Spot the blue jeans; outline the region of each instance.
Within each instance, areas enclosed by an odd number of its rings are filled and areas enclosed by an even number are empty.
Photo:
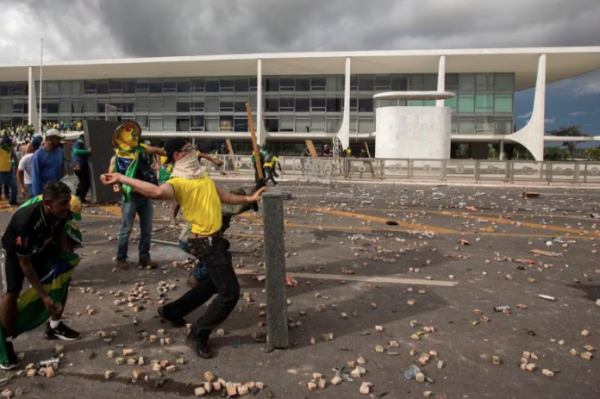
[[[195,268],[192,274],[197,280],[202,280],[203,278],[208,276],[208,269],[206,265],[200,260],[198,259],[195,264]],[[180,248],[189,253],[189,244],[185,242],[179,240]]]
[[[139,259],[139,262],[151,260],[150,252],[153,211],[153,206],[150,199],[134,195],[128,203],[123,202],[121,207],[122,221],[118,241],[118,250],[117,259],[127,259],[128,247],[130,235],[133,228],[134,221],[136,214],[139,216],[140,224]]]
[[[10,194],[9,203],[11,204],[16,203],[17,197],[17,184],[15,176],[11,170],[7,172],[0,172],[0,187],[7,185],[10,189]]]

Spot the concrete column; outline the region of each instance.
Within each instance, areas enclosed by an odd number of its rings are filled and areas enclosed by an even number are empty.
[[[504,160],[504,140],[501,140],[500,143],[500,147],[499,160]]]
[[[257,144],[264,145],[266,142],[267,134],[263,132],[264,123],[263,120],[263,109],[262,68],[262,61],[260,58],[257,62],[257,99],[256,118],[255,125],[257,140]]]
[[[266,264],[267,319],[268,343],[270,348],[289,348],[289,341],[287,315],[286,272],[284,229],[283,195],[280,190],[275,189],[263,194],[263,217],[265,260]]]
[[[37,106],[37,98],[35,86],[34,71],[34,67],[29,67],[28,70],[28,124],[33,124],[36,134],[41,132],[39,124],[39,116]]]
[[[349,147],[350,135],[349,126],[350,128],[350,88],[351,66],[351,59],[349,56],[345,61],[345,84],[344,101],[344,105],[342,121],[341,127],[337,135],[341,142],[344,148]]]
[[[445,66],[446,56],[440,56],[438,70],[438,80],[437,91],[441,92],[445,91]],[[438,100],[437,99],[436,104],[437,107],[441,107],[445,106],[445,100]]]
[[[532,115],[527,125],[517,132],[506,136],[505,138],[521,144],[530,151],[536,161],[543,161],[544,155],[545,114],[546,71],[546,54],[541,54],[538,60],[537,77],[534,100]]]

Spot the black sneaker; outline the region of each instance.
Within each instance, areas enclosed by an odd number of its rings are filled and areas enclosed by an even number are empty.
[[[60,321],[59,325],[55,328],[51,328],[49,321],[46,325],[46,330],[44,336],[45,339],[50,340],[61,339],[59,340],[71,341],[79,339],[81,335],[80,333],[70,328]]]
[[[183,318],[179,318],[177,319],[166,316],[164,312],[164,307],[160,307],[156,310],[161,318],[169,322],[172,326],[176,328],[180,328],[185,327],[187,323],[185,319]]]
[[[11,342],[6,342],[5,344],[7,356],[7,362],[0,362],[0,369],[5,370],[12,370],[18,367],[19,365],[17,354],[15,353],[13,343]]]
[[[199,339],[194,337],[190,334],[188,334],[185,341],[194,351],[198,356],[204,359],[211,359],[214,355],[211,349],[208,344],[208,340],[204,339]]]

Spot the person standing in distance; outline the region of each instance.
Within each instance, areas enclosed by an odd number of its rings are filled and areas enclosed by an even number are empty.
[[[60,148],[61,135],[57,129],[49,129],[46,134],[46,140],[43,147],[34,153],[31,163],[31,171],[33,196],[37,196],[43,193],[43,189],[48,182],[55,181],[60,181],[66,174],[66,170],[64,164],[64,153],[62,148]]]
[[[82,133],[74,144],[73,147],[71,161],[74,173],[78,178],[78,184],[76,194],[84,204],[87,203],[86,198],[88,192],[90,188],[90,174],[88,162],[88,155],[92,155],[92,148],[85,149],[84,135]]]

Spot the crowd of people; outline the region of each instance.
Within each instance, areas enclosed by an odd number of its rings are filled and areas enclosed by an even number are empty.
[[[228,192],[217,185],[203,172],[199,159],[205,159],[220,166],[222,161],[200,152],[184,138],[169,139],[161,148],[141,143],[141,129],[137,123],[129,121],[116,128],[111,140],[115,153],[105,174],[101,175],[101,182],[121,193],[121,224],[117,249],[117,265],[120,270],[129,269],[128,244],[135,216],[139,215],[141,235],[138,250],[138,263],[147,268],[155,268],[159,265],[150,256],[150,242],[152,233],[153,199],[174,200],[185,222],[180,238],[180,247],[198,259],[196,269],[189,279],[191,289],[174,302],[158,308],[158,315],[176,327],[186,326],[185,317],[216,295],[206,311],[194,324],[185,340],[202,359],[214,356],[208,340],[211,332],[229,316],[239,299],[240,289],[233,267],[229,243],[223,234],[230,224],[231,217],[251,209],[257,210],[257,202],[266,188],[267,179],[259,180],[253,190],[238,189]],[[14,213],[2,237],[4,285],[4,293],[0,307],[0,369],[12,369],[19,366],[13,343],[13,338],[46,322],[45,339],[76,340],[81,334],[64,324],[61,317],[66,305],[70,278],[79,259],[74,251],[83,241],[75,222],[81,219],[81,207],[89,188],[88,156],[93,156],[91,148],[86,148],[82,137],[73,145],[72,166],[79,178],[79,185],[75,196],[61,179],[64,175],[64,154],[60,145],[61,133],[55,129],[48,129],[44,141],[35,137],[22,149],[26,164],[19,180],[31,198]],[[6,173],[12,173],[12,160],[18,160],[12,139],[6,135],[2,142],[2,150],[6,155],[0,162]],[[265,159],[262,166],[268,174],[277,163],[277,158]],[[32,287],[21,293],[25,278]],[[161,160],[153,167],[153,158]]]

